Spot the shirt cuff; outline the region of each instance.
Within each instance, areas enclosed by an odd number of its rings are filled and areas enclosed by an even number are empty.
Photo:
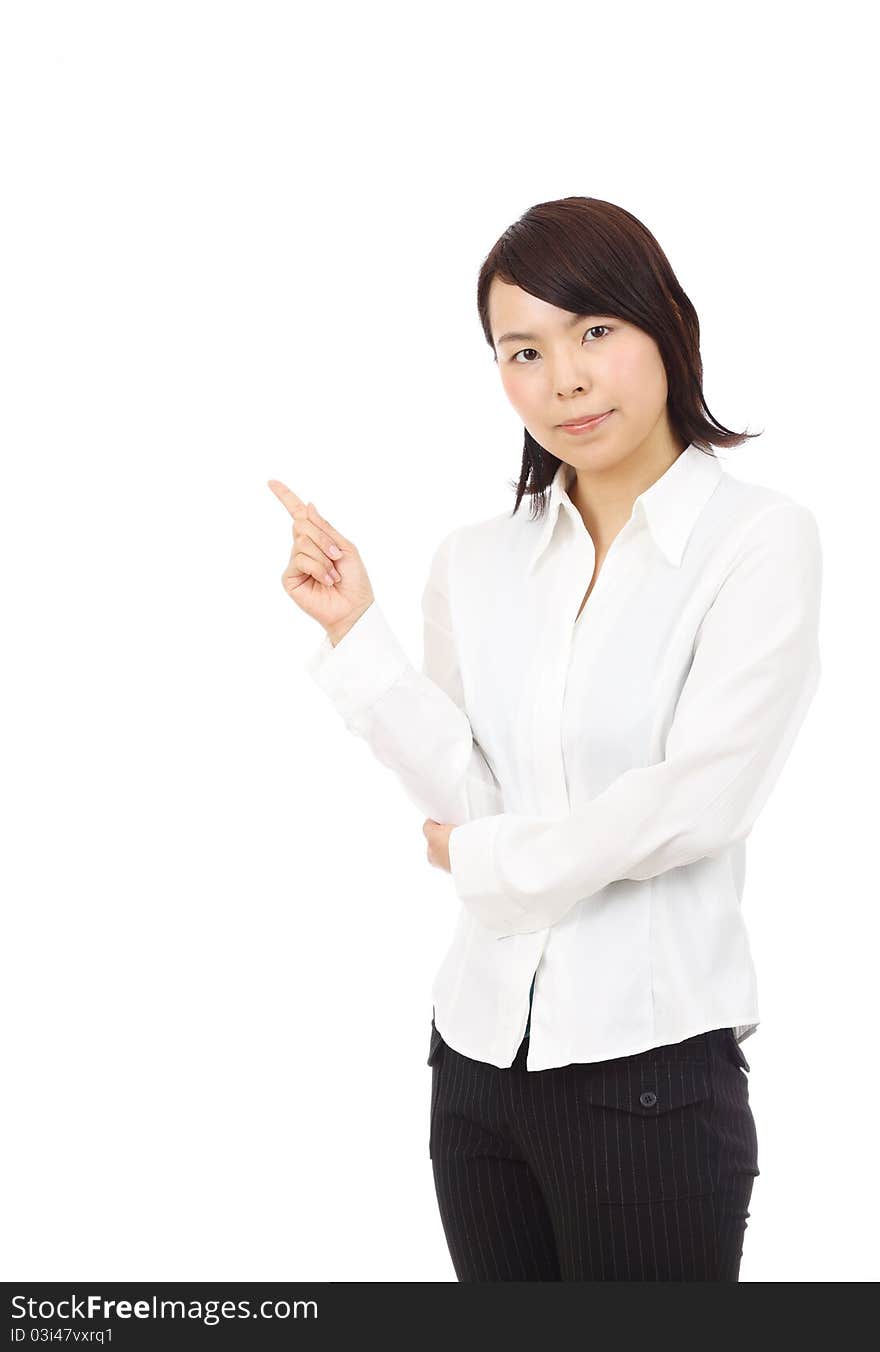
[[[332,701],[344,719],[348,721],[380,699],[397,681],[410,665],[408,657],[374,600],[334,647],[326,633],[319,645],[306,660],[305,669]]]
[[[451,872],[458,897],[480,923],[500,938],[519,933],[535,932],[537,928],[523,906],[504,891],[495,861],[495,841],[505,814],[496,814],[471,820],[454,827],[449,836],[448,845]]]

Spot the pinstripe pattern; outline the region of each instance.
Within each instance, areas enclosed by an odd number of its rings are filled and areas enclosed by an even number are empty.
[[[731,1028],[715,1029],[676,1043],[601,1062],[572,1064],[528,1073],[525,1037],[512,1066],[503,1069],[463,1056],[445,1043],[432,1023],[429,1148],[440,1214],[458,1281],[541,1280],[698,1280],[737,1281],[754,1177],[758,1175],[756,1129],[749,1102],[746,1060]]]

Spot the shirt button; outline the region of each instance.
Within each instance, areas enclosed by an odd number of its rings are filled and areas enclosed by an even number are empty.
[[[657,1096],[655,1092],[647,1090],[640,1093],[640,1103],[645,1107],[651,1107],[655,1105],[657,1101]]]

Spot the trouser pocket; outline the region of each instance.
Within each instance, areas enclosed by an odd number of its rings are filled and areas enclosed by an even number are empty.
[[[436,1046],[432,1048],[430,1060],[432,1077],[430,1103],[428,1149],[429,1157],[433,1158],[433,1148],[436,1111],[439,1097],[440,1079],[444,1062],[443,1052],[445,1045],[440,1038]]]
[[[589,1117],[588,1137],[593,1147],[593,1199],[602,1205],[655,1201],[669,1201],[708,1194],[713,1190],[715,1171],[710,1123],[712,1088],[706,1060],[684,1056],[669,1059],[636,1055],[607,1063],[585,1066],[576,1091]]]

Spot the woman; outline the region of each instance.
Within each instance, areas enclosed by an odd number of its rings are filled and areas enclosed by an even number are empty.
[[[461,904],[455,934],[432,987],[430,1153],[442,1221],[458,1280],[737,1280],[758,1152],[742,1043],[759,1025],[755,974],[741,908],[747,835],[781,770],[818,684],[821,547],[813,513],[783,493],[731,476],[711,450],[747,440],[714,421],[703,399],[698,317],[655,239],[628,211],[597,199],[573,198],[535,205],[501,236],[483,264],[478,285],[479,315],[507,396],[527,429],[514,510],[451,531],[435,550],[423,598],[425,647],[422,672],[414,670],[377,605],[355,544],[277,480],[269,484],[293,516],[294,545],[282,583],[294,601],[327,631],[307,667],[356,734],[364,737],[424,813],[429,862],[450,872]],[[532,517],[516,513],[528,493]]]

